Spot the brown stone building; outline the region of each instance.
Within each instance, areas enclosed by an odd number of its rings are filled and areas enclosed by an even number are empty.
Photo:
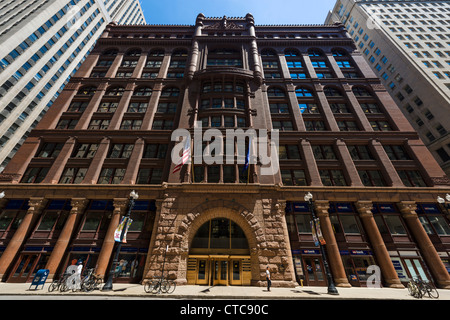
[[[71,264],[79,260],[102,276],[108,272],[114,248],[113,233],[126,210],[130,191],[135,190],[141,195],[132,210],[132,223],[116,269],[116,281],[137,282],[160,275],[164,264],[165,274],[183,284],[264,285],[266,265],[270,267],[274,286],[293,286],[301,280],[307,285],[326,285],[322,260],[311,233],[309,208],[303,199],[306,192],[313,192],[315,209],[321,224],[332,274],[338,286],[364,286],[372,264],[379,266],[383,285],[397,287],[415,274],[432,279],[440,287],[450,287],[449,265],[450,233],[448,212],[436,203],[436,197],[450,192],[450,182],[358,51],[342,25],[292,26],[256,26],[250,13],[243,18],[207,18],[200,14],[194,26],[120,26],[109,24],[90,55],[2,173],[0,189],[7,195],[1,200],[0,233],[0,274],[4,282],[30,282],[37,269],[50,269],[50,278],[59,275]],[[262,174],[262,163],[251,164],[246,172],[243,161],[247,154],[239,149],[231,155],[232,163],[219,164],[194,161],[175,173],[171,155],[173,130],[179,128],[194,130],[195,121],[200,121],[203,129],[279,129],[279,169],[270,175]],[[225,148],[213,150],[211,139],[202,143],[203,154],[223,155]]]

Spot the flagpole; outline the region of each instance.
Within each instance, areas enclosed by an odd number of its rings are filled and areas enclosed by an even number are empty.
[[[248,167],[248,171],[247,182],[248,185],[249,181],[250,171],[251,166],[249,163]]]

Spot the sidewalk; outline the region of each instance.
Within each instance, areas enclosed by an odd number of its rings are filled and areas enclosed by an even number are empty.
[[[428,297],[417,299],[409,295],[407,289],[394,289],[386,288],[376,289],[352,287],[354,288],[337,288],[340,295],[331,295],[327,294],[327,287],[310,287],[280,288],[272,287],[269,293],[265,287],[235,286],[214,286],[214,287],[190,285],[182,286],[178,286],[172,294],[158,294],[146,293],[143,286],[139,284],[113,284],[113,291],[105,292],[98,290],[89,293],[83,292],[48,292],[49,283],[45,284],[43,290],[41,285],[38,290],[30,289],[30,283],[13,284],[11,283],[0,283],[0,299],[4,296],[18,295],[23,296],[42,296],[43,299],[51,299],[52,296],[64,296],[68,297],[72,296],[78,299],[84,297],[88,300],[91,296],[104,296],[106,299],[108,296],[121,297],[136,298],[187,299],[195,300],[200,299],[250,299],[254,300],[267,299],[274,300],[307,299],[326,300],[324,299],[379,300],[422,300],[426,301],[435,300]],[[440,295],[438,300],[450,300],[450,290],[438,289]]]

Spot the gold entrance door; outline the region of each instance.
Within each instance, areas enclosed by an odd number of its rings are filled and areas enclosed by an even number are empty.
[[[197,271],[197,279],[196,284],[201,285],[208,285],[209,281],[209,264],[210,264],[209,260],[205,259],[198,259]]]
[[[221,259],[219,260],[214,260],[213,262],[214,268],[213,285],[228,285],[228,266],[229,262],[228,259]]]
[[[242,285],[242,270],[241,272],[242,260],[240,259],[233,259],[235,260],[230,260],[230,277],[229,277],[231,286],[232,285]]]

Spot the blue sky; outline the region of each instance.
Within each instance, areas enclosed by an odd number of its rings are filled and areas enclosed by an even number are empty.
[[[323,24],[329,10],[333,8],[337,0],[161,0],[141,0],[141,3],[147,24],[179,24],[194,25],[196,17],[199,13],[203,13],[207,17],[222,17],[225,15],[228,17],[244,17],[248,12],[254,16],[256,25],[271,24]]]

